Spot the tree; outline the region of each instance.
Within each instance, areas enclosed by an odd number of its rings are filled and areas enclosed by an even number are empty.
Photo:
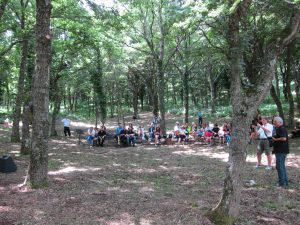
[[[51,0],[36,0],[36,67],[33,79],[32,95],[33,109],[33,116],[32,139],[30,156],[29,177],[29,181],[32,187],[41,187],[47,184],[48,162],[48,147],[49,125],[48,116],[50,79],[51,51],[51,38],[50,27],[51,5]]]
[[[20,132],[19,123],[21,119],[21,110],[24,98],[24,84],[26,76],[27,63],[28,59],[29,43],[29,38],[28,31],[26,31],[26,18],[25,11],[28,5],[29,1],[29,0],[23,1],[25,0],[21,0],[20,2],[21,6],[21,14],[18,19],[19,19],[20,23],[20,27],[22,35],[21,40],[21,56],[19,74],[18,89],[15,106],[13,118],[13,124],[11,136],[11,141],[14,142],[19,142],[20,140]],[[15,14],[18,15],[18,13]]]
[[[231,102],[233,111],[232,130],[232,143],[230,147],[228,166],[227,164],[222,196],[218,205],[207,214],[209,218],[217,224],[233,224],[239,213],[239,207],[241,196],[242,179],[241,178],[246,158],[246,142],[248,135],[248,127],[259,105],[263,100],[270,89],[276,68],[276,63],[278,56],[284,47],[294,39],[300,27],[300,12],[298,8],[291,3],[276,1],[277,6],[282,10],[285,9],[285,17],[290,17],[290,22],[272,37],[264,40],[265,44],[259,59],[260,63],[255,65],[256,73],[252,73],[244,74],[245,70],[243,60],[245,60],[245,53],[250,54],[255,51],[247,51],[247,47],[243,34],[247,32],[250,24],[248,18],[251,14],[251,9],[255,10],[257,6],[255,1],[247,0],[242,1],[228,1],[226,6],[229,13],[227,23],[228,28],[227,33],[228,53],[227,55],[230,66],[231,94]],[[261,74],[264,74],[264,82],[261,81]],[[266,2],[266,8],[272,2]],[[273,13],[270,7],[268,12]],[[251,47],[255,48],[255,43]],[[293,6],[292,10],[289,9]]]

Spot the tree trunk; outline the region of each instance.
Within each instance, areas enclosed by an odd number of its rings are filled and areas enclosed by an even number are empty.
[[[291,80],[292,72],[291,68],[292,64],[292,51],[294,47],[294,43],[296,42],[292,42],[287,46],[286,59],[286,91],[288,99],[289,107],[289,113],[288,122],[288,126],[292,128],[294,127],[294,102],[292,94],[291,85]]]
[[[55,97],[54,108],[52,113],[51,126],[50,135],[53,136],[57,136],[56,125],[57,116],[58,116],[60,110],[61,100],[59,96],[57,96]]]
[[[16,99],[15,108],[15,110],[13,116],[13,123],[11,137],[11,142],[20,142],[20,132],[19,123],[21,119],[21,110],[24,99],[24,84],[26,76],[27,61],[28,57],[27,58],[28,53],[28,49],[29,41],[28,43],[28,38],[25,33],[22,39],[21,53],[21,59],[19,75],[18,87],[18,91]],[[25,31],[25,7],[23,3],[23,1],[21,1],[22,6],[21,13],[21,29],[24,33]]]
[[[133,116],[135,116],[135,118],[138,118],[138,95],[134,90],[133,95],[133,99],[132,97],[133,105]]]
[[[163,68],[162,61],[158,60],[158,80],[158,94],[160,117],[161,118],[160,125],[161,130],[164,135],[166,134],[165,116],[165,86],[164,73]]]
[[[48,161],[48,147],[49,125],[48,115],[49,99],[50,76],[51,54],[51,40],[50,27],[51,5],[51,0],[36,0],[36,68],[33,80],[32,94],[33,106],[33,121],[32,140],[30,156],[29,177],[30,185],[34,188],[42,187],[47,185]]]
[[[29,103],[28,105],[24,105],[23,111],[22,124],[23,122],[22,129],[22,136],[20,153],[23,155],[28,155],[30,152],[31,141],[30,138],[30,123],[32,112],[30,108]]]
[[[213,115],[216,111],[215,106],[216,108],[216,92],[213,76],[212,68],[213,67],[209,66],[208,77],[210,88],[210,94],[211,108],[211,112]]]
[[[298,71],[296,71],[295,76],[295,85],[296,101],[296,107],[298,115],[300,114],[300,98],[299,94],[300,86],[300,64],[298,64]]]
[[[284,119],[284,114],[281,102],[275,90],[274,84],[273,86],[272,84],[270,91],[271,96],[277,107],[278,113],[279,111],[279,116],[282,117],[283,121]]]
[[[189,72],[187,67],[186,65],[185,71],[183,75],[183,87],[184,103],[184,121],[187,125],[188,122],[189,114],[189,83],[188,85],[189,77]]]

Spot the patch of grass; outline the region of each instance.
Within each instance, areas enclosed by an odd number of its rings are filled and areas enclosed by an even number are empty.
[[[270,209],[277,209],[278,207],[275,202],[269,201],[271,202],[267,202],[263,204],[263,207]]]
[[[196,202],[192,202],[191,205],[192,208],[198,208],[199,206]]]
[[[61,168],[62,164],[62,163],[56,160],[49,160],[48,163],[48,169],[52,170],[56,170]]]
[[[166,193],[170,193],[172,192],[171,190],[172,182],[172,178],[168,176],[159,176],[159,175],[155,177],[146,177],[146,181],[151,183],[152,184],[153,184],[154,189],[158,192]]]

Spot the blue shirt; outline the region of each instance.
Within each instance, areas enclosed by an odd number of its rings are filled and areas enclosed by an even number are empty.
[[[122,127],[117,127],[115,132],[118,137],[123,129]]]

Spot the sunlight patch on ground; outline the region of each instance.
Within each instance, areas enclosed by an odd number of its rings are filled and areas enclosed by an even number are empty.
[[[56,171],[51,171],[47,174],[51,175],[66,174],[74,172],[80,172],[95,171],[101,170],[100,168],[96,168],[92,167],[84,168],[68,167],[64,168],[60,170]]]
[[[37,220],[41,220],[45,214],[45,212],[40,210],[36,210],[32,213],[34,213],[34,218]]]
[[[174,151],[173,154],[184,155],[188,155],[203,156],[203,155],[208,157],[211,158],[215,158],[220,159],[225,162],[229,161],[228,160],[228,153],[226,152],[221,152],[223,151],[217,152],[212,152],[211,149],[207,148],[205,148],[201,150],[202,151],[196,150],[198,151],[190,149],[188,150]]]
[[[146,182],[138,180],[134,180],[130,179],[132,180],[127,180],[126,183],[131,184],[143,184]]]
[[[53,140],[55,139],[51,140],[51,142],[61,144],[69,145],[71,144],[67,141],[61,140]]]
[[[4,212],[8,212],[13,210],[13,208],[8,206],[0,206],[0,213]]]
[[[117,191],[122,193],[126,193],[131,191],[128,189],[124,189],[120,187],[108,187],[107,190],[110,191]]]
[[[119,217],[119,219],[115,220],[106,221],[106,224],[109,225],[134,225],[135,223],[133,222],[134,220],[133,216],[128,213],[122,213]]]
[[[145,193],[152,192],[156,191],[151,187],[146,187],[148,186],[144,187],[141,187],[139,190],[140,193]]]
[[[138,169],[130,169],[129,172],[138,173],[138,174],[147,173],[153,173],[157,171],[154,169],[140,168]]]

